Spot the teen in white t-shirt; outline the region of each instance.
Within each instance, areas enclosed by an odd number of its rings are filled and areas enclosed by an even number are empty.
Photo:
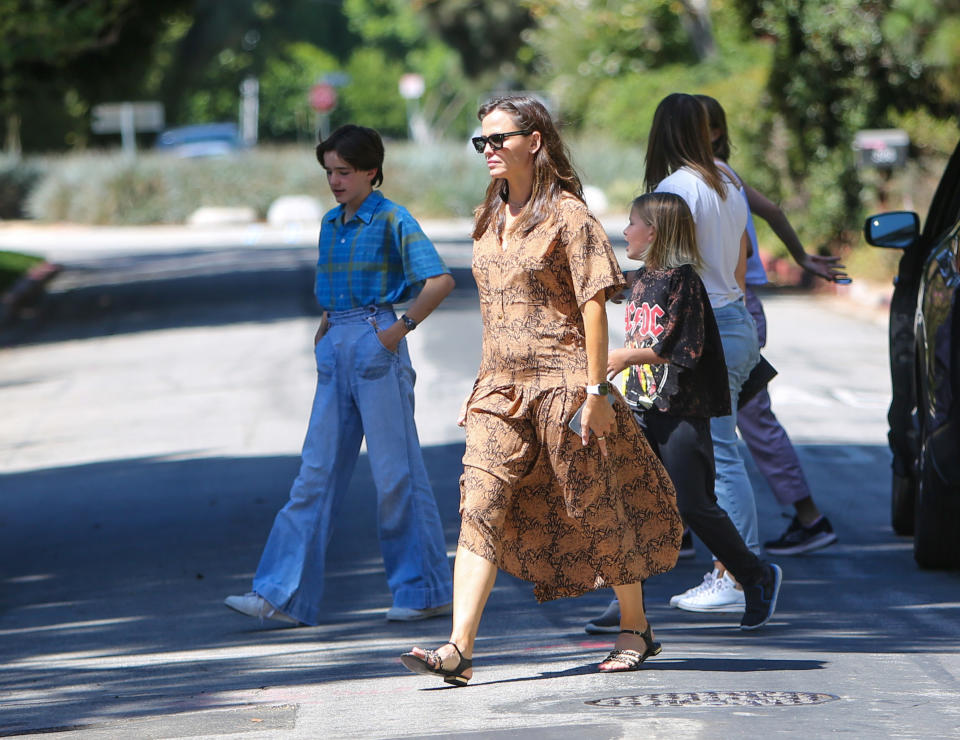
[[[700,276],[707,290],[711,305],[715,309],[741,299],[745,291],[737,279],[738,266],[741,259],[741,240],[747,224],[747,207],[735,184],[725,173],[721,173],[728,188],[728,196],[725,200],[691,168],[684,166],[670,174],[656,186],[656,192],[668,192],[678,195],[684,199],[694,216],[699,250],[704,259],[705,267]]]
[[[741,387],[760,357],[756,326],[744,303],[746,265],[749,240],[746,232],[747,212],[745,200],[733,180],[715,165],[706,111],[694,96],[676,93],[665,97],[657,107],[648,139],[645,180],[647,191],[672,192],[685,199],[694,217],[699,248],[706,266],[701,275],[716,318],[727,367],[732,409],[731,415],[710,420],[716,468],[716,493],[718,502],[732,520],[748,548],[758,555],[760,551],[756,506],[750,481],[739,450],[736,428],[736,408]],[[714,573],[708,574],[703,583],[672,599],[671,603],[693,611],[725,611],[744,610],[744,628],[751,629],[765,622],[774,612],[782,574],[778,566],[763,563],[763,575],[756,582],[736,584],[726,575],[724,564],[716,560]]]

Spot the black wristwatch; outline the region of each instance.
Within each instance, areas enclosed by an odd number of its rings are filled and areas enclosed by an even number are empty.
[[[418,326],[417,322],[405,314],[401,316],[401,320],[404,324],[408,332],[412,332]]]

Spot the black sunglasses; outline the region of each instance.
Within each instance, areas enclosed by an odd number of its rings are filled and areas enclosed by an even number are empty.
[[[506,138],[508,137],[520,135],[526,136],[531,134],[533,130],[527,129],[523,129],[515,131],[502,133],[495,133],[488,136],[478,136],[471,139],[474,147],[478,153],[482,153],[488,143],[494,151],[502,149]]]

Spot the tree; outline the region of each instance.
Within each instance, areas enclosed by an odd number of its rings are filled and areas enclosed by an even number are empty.
[[[739,0],[739,9],[757,33],[775,40],[774,57],[766,89],[770,104],[762,115],[761,140],[771,141],[779,130],[785,134],[785,157],[769,157],[768,162],[780,162],[781,179],[798,203],[816,211],[826,231],[837,235],[860,221],[860,183],[851,147],[857,129],[886,127],[905,111],[925,110],[935,117],[955,116],[960,72],[958,0],[889,0],[865,3],[852,0],[793,0],[789,3],[770,0]]]
[[[591,115],[591,111],[610,104],[608,83],[615,84],[669,65],[697,65],[698,56],[684,23],[685,15],[676,12],[676,4],[668,0],[611,0],[588,2],[581,0],[524,0],[537,24],[524,35],[535,54],[534,66],[540,79],[547,81],[548,88],[562,109],[575,120],[584,121]]]
[[[476,79],[488,73],[498,74],[506,66],[511,74],[518,60],[518,54],[525,45],[523,33],[533,26],[534,19],[529,9],[513,0],[417,0],[414,6],[425,13],[430,25],[443,40],[458,52],[463,69],[469,77]]]
[[[296,69],[304,63],[303,48],[295,45],[303,43],[312,45],[340,63],[344,62],[360,38],[350,30],[341,2],[333,0],[236,0],[226,3],[221,0],[192,0],[180,26],[165,42],[165,50],[155,57],[156,95],[163,99],[170,121],[188,123],[230,119],[236,117],[239,84],[247,77],[261,77],[270,65],[287,64]],[[310,85],[316,80],[310,80],[303,92],[304,100]],[[261,87],[261,94],[269,97],[271,92]]]
[[[2,100],[0,108],[5,126],[5,151],[18,156],[20,152],[21,103],[28,96],[34,83],[57,72],[87,53],[116,43],[125,22],[131,14],[132,0],[72,0],[58,3],[53,0],[18,0],[0,5],[0,36],[5,40],[0,46],[0,73],[2,77]]]
[[[287,46],[282,53],[269,60],[260,78],[260,114],[263,121],[263,138],[300,138],[305,133],[312,139],[315,134],[316,115],[309,104],[307,92],[317,81],[339,69],[339,64],[334,57],[313,45],[306,42],[296,42]]]

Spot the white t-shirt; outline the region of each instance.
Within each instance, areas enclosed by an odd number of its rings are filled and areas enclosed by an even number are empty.
[[[747,222],[747,208],[745,198],[740,194],[738,186],[725,173],[721,172],[728,186],[725,200],[692,170],[684,166],[662,180],[656,188],[656,192],[667,192],[676,194],[683,198],[692,212],[695,222],[698,245],[705,267],[700,276],[705,285],[712,308],[719,308],[740,299],[743,294],[736,281],[735,274],[740,252],[740,241]]]
[[[748,286],[767,284],[768,280],[762,260],[759,254],[758,242],[752,213],[742,179],[729,165],[719,160],[714,160],[717,166],[734,177],[747,204],[748,219],[746,229],[753,249],[747,259],[747,268],[745,281]]]

